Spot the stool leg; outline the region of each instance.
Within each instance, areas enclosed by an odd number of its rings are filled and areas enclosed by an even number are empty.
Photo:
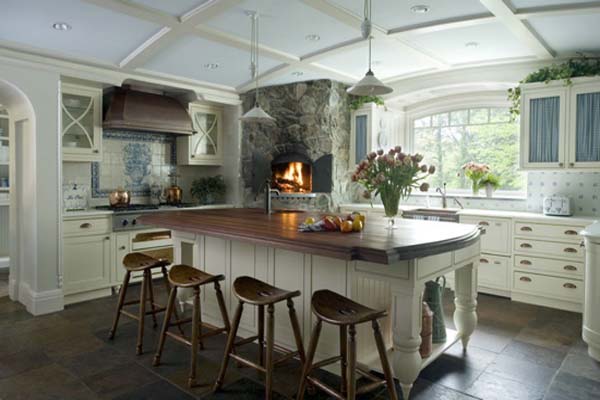
[[[154,299],[153,287],[152,278],[152,274],[150,270],[148,270],[148,290],[150,306],[152,311],[153,326],[155,329],[158,325],[156,315],[156,309]]]
[[[223,383],[225,375],[229,360],[229,355],[233,352],[235,340],[239,326],[242,314],[243,308],[244,303],[240,301],[236,310],[234,317],[232,326],[228,338],[220,371],[213,390],[216,391],[220,389]]]
[[[319,338],[321,331],[322,326],[322,322],[319,318],[313,328],[310,340],[308,351],[304,365],[303,371],[297,395],[297,400],[303,400],[306,388],[307,378],[310,373],[312,369],[312,365],[318,343]]]
[[[143,338],[144,330],[144,326],[146,306],[147,290],[147,274],[144,270],[143,277],[141,287],[139,307],[138,335],[137,342],[136,351],[138,355],[142,355]]]
[[[120,316],[126,296],[127,290],[129,284],[130,276],[130,272],[126,271],[125,275],[119,296],[119,298],[116,313],[112,327],[109,333],[109,340],[113,340],[115,336]]]
[[[340,345],[341,367],[341,393],[344,394],[347,392],[347,365],[348,361],[347,352],[347,327],[344,325],[340,325],[340,339],[339,337]]]
[[[172,292],[171,291],[171,286],[169,282],[167,270],[165,266],[164,265],[161,269],[163,276],[164,281],[167,292],[168,293]],[[180,333],[183,337],[185,335],[182,327],[181,323],[178,323],[177,326]],[[178,315],[177,307],[175,307],[173,312],[177,321],[180,321],[179,314]]]
[[[348,331],[349,329],[348,346],[348,354],[347,377],[347,400],[355,400],[356,394],[356,352],[357,348],[356,339],[356,330],[355,325],[350,325]]]
[[[265,350],[264,329],[265,316],[264,309],[264,305],[260,305],[258,308],[258,330],[257,337],[258,335],[259,355],[259,365],[264,366],[264,354]]]
[[[266,346],[267,346],[266,351],[266,388],[265,399],[270,400],[272,397],[273,363],[274,341],[274,305],[269,303],[267,307]]]
[[[172,314],[175,308],[175,303],[177,288],[173,287],[170,291],[166,310],[163,324],[156,353],[153,362],[154,367],[159,365],[163,350]]]
[[[397,394],[394,381],[393,376],[388,360],[385,345],[382,336],[379,324],[377,320],[373,320],[372,325],[374,333],[374,336],[382,367],[386,381],[388,390],[389,396],[391,400],[398,400]]]
[[[303,345],[300,328],[296,313],[294,308],[294,304],[292,299],[288,299],[287,304],[288,310],[296,345],[300,360],[302,365],[306,362],[306,358]]]
[[[191,357],[190,374],[188,380],[188,386],[192,388],[195,384],[196,374],[196,365],[199,341],[200,319],[200,290],[198,285],[194,289],[193,307],[192,322],[191,353],[192,351]]]
[[[220,286],[219,282],[214,282],[214,287],[216,294],[216,296],[220,311],[223,321],[223,323],[227,333],[231,330],[231,327],[226,307],[223,295]]]

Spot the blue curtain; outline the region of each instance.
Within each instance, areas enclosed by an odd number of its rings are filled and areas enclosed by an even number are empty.
[[[357,164],[366,157],[367,153],[367,124],[368,120],[367,115],[360,115],[355,117],[355,160]]]
[[[600,93],[587,93],[577,95],[576,130],[576,161],[600,161]]]
[[[559,123],[560,99],[558,96],[530,100],[530,120],[529,133],[530,137],[529,158],[529,162],[558,162],[559,144]]]

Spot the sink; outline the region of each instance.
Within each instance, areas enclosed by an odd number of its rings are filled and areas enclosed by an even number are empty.
[[[404,211],[402,215],[405,218],[411,219],[430,220],[436,221],[455,222],[459,222],[458,209],[449,209],[427,208],[416,208],[418,209],[408,210]]]

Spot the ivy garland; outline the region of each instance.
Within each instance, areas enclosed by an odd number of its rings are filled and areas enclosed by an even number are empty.
[[[352,100],[350,102],[350,108],[353,110],[357,110],[364,104],[369,103],[373,103],[377,105],[384,105],[384,101],[381,97],[377,96],[353,96]]]
[[[566,86],[573,84],[571,78],[582,77],[600,76],[600,57],[589,58],[581,55],[581,57],[570,59],[562,64],[554,64],[550,66],[542,68],[528,75],[518,83],[520,84],[538,82],[543,82],[548,83],[554,80],[563,80]],[[510,113],[514,121],[519,116],[520,112],[521,88],[518,86],[508,90],[508,98],[511,102]]]

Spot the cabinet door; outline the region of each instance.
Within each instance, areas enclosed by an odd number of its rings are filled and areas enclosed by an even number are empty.
[[[561,168],[565,166],[566,103],[566,89],[561,87],[522,93],[521,135],[521,168],[539,169],[544,168]]]
[[[469,217],[461,216],[460,221],[461,223],[477,225],[486,230],[485,232],[481,237],[481,252],[504,255],[511,255],[511,230],[510,226],[511,222],[509,219],[495,218],[467,216]]]
[[[191,104],[189,112],[192,119],[195,132],[193,135],[183,138],[185,142],[185,152],[184,159],[182,164],[195,165],[221,165],[223,161],[223,152],[222,145],[223,141],[222,120],[222,110],[217,107]]]
[[[63,84],[61,87],[61,127],[63,152],[64,156],[63,159],[69,161],[101,161],[101,137],[102,133],[101,122],[101,111],[102,91],[99,89]]]
[[[572,168],[598,168],[600,165],[600,83],[581,83],[575,85],[571,88],[569,114],[569,162],[568,166]]]
[[[486,287],[503,290],[509,290],[510,288],[509,275],[510,257],[493,256],[488,254],[481,254],[478,272],[478,285],[482,287]]]
[[[372,139],[374,128],[374,108],[369,104],[351,113],[351,127],[350,160],[350,167],[352,168],[362,160],[366,158],[367,154],[372,150]]]
[[[123,266],[123,260],[126,255],[131,252],[131,241],[129,233],[120,233],[115,235],[115,258],[112,279],[113,284],[122,284],[125,274],[125,270]]]
[[[110,236],[106,235],[89,236],[65,238],[63,254],[64,269],[63,274],[64,284],[63,288],[66,295],[98,289],[106,287],[110,284],[111,244]]]

